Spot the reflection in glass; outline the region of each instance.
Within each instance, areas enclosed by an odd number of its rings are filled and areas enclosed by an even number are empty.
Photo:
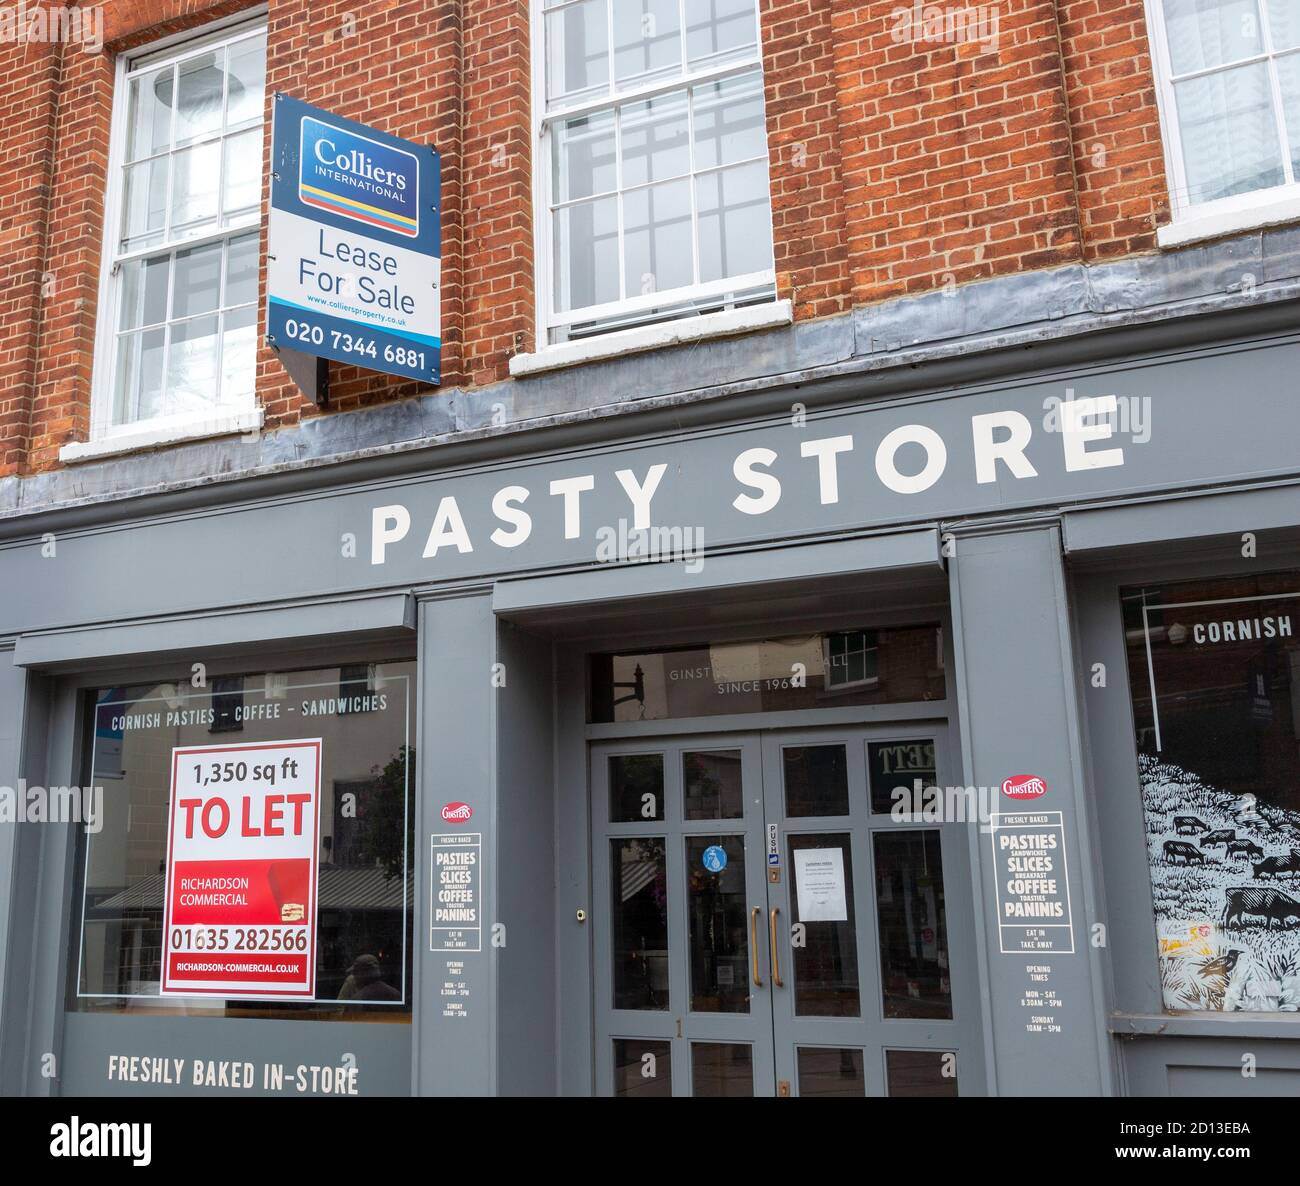
[[[671,1052],[668,1041],[640,1039],[616,1039],[613,1043],[614,1071],[614,1096],[619,1097],[669,1097],[672,1093]]]
[[[688,881],[689,929],[691,980],[691,1010],[701,1012],[745,1012],[749,1010],[748,936],[747,927],[744,838],[740,836],[693,836],[686,839],[686,862]],[[716,856],[719,848],[725,853],[725,865]]]
[[[799,1047],[797,1051],[798,1092],[801,1097],[864,1097],[866,1092],[862,1049]]]
[[[900,802],[908,813],[917,805],[918,790],[923,797],[925,791],[935,785],[937,776],[934,741],[919,739],[868,743],[868,775],[872,813],[890,814],[895,805]],[[899,790],[907,792],[904,796],[896,795]]]
[[[613,755],[609,758],[610,822],[631,822],[662,821],[664,817],[664,760],[662,754]]]
[[[889,1018],[952,1018],[952,1008],[940,836],[937,829],[877,832],[875,838],[876,891],[879,922],[884,1017]]]
[[[378,1005],[383,1019],[408,1021],[413,883],[409,858],[414,837],[408,772],[415,758],[408,744],[413,663],[392,662],[381,708],[361,718],[313,710],[337,700],[339,668],[210,677],[208,689],[191,690],[187,668],[170,683],[105,688],[96,693],[90,779],[104,789],[104,827],[81,842],[82,920],[72,930],[78,979],[72,1007],[82,1011],[141,1012],[161,1007],[159,993],[170,790],[168,759],[174,747],[269,742],[308,735],[322,738],[315,1002],[166,998],[168,1015],[207,1012],[231,1016],[371,1020]]]
[[[614,1007],[620,1009],[666,1010],[669,1005],[669,968],[665,842],[663,837],[611,839],[612,925]]]
[[[742,759],[740,750],[688,752],[683,755],[684,817],[688,820],[732,819],[743,817]]]
[[[794,887],[791,897],[792,922],[805,924],[804,946],[793,945],[795,1009],[798,1016],[858,1016],[860,1011],[856,928],[851,849],[848,833],[794,835],[789,838],[789,868]]]
[[[844,744],[835,744],[786,748],[782,750],[786,812],[788,817],[829,816],[849,814],[847,762]]]
[[[892,1097],[956,1097],[958,1093],[955,1053],[942,1051],[888,1050],[886,1054],[887,1074],[887,1094]]]
[[[710,1043],[696,1042],[691,1044],[692,1070],[692,1094],[696,1097],[753,1097],[752,1051],[750,1045],[735,1043]]]

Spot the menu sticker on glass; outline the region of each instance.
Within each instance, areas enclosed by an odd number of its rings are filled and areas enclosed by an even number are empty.
[[[321,739],[174,748],[172,754],[161,995],[208,995],[260,999],[313,999],[315,986]]]
[[[482,948],[481,895],[481,833],[452,833],[431,835],[430,932],[430,951],[479,952]]]
[[[1065,851],[1063,812],[1057,811],[1026,813],[992,813],[990,820],[996,883],[1000,946],[1001,954],[1044,953],[1073,953],[1074,946]]]
[[[798,849],[794,851],[795,878],[800,922],[825,922],[848,921],[845,875],[842,850],[838,848],[822,849]]]

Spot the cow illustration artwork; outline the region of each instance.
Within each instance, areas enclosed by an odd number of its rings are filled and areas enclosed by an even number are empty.
[[[1242,811],[1244,790],[1212,784],[1178,763],[1144,753],[1138,759],[1148,849],[1163,1004],[1170,1010],[1300,1012],[1300,822],[1300,815],[1285,798],[1252,793],[1250,811]]]
[[[1252,841],[1241,839],[1235,839],[1228,844],[1225,855],[1229,858],[1245,857],[1250,858],[1263,858],[1265,854],[1263,849]]]
[[[1202,848],[1229,844],[1236,839],[1235,829],[1224,829],[1209,832],[1201,838],[1199,843]]]
[[[1163,843],[1163,852],[1166,860],[1174,864],[1205,864],[1205,855],[1195,845],[1184,841],[1168,840]]]

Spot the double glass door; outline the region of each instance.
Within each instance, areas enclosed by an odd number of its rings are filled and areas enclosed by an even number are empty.
[[[915,818],[913,792],[940,785],[948,756],[941,724],[912,728],[859,727],[647,739],[592,747],[596,1064],[598,1091],[618,1095],[952,1095],[981,1083],[967,831],[933,812]]]

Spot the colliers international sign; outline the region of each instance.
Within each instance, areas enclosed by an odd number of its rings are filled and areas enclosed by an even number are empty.
[[[339,117],[282,94],[275,95],[268,267],[268,338],[275,346],[437,384],[440,377],[440,168],[437,152]]]

